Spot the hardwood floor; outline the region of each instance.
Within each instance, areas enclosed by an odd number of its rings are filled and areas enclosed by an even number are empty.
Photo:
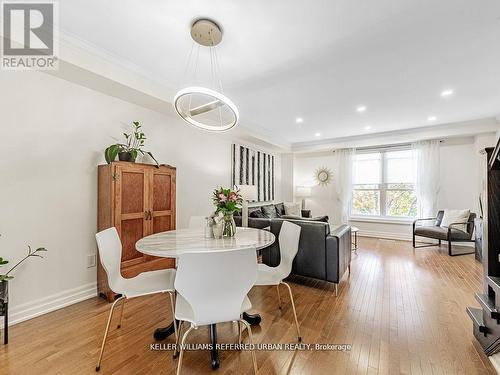
[[[339,296],[335,298],[333,285],[318,281],[294,277],[291,284],[293,290],[304,343],[351,344],[351,351],[257,351],[259,374],[496,374],[488,360],[480,351],[472,334],[472,325],[465,311],[466,306],[477,305],[472,294],[481,289],[482,266],[471,256],[449,257],[444,245],[439,253],[437,248],[412,249],[410,242],[392,241],[360,238],[358,254],[353,256],[350,278],[346,276],[340,284]],[[94,298],[11,327],[9,346],[0,345],[0,374],[93,374],[110,305],[98,298]],[[100,374],[174,374],[177,362],[170,351],[151,351],[152,333],[155,327],[165,325],[171,320],[168,297],[159,295],[127,301],[121,330],[113,323]],[[253,328],[254,338],[258,343],[295,343],[295,326],[286,291],[282,290],[283,310],[278,310],[275,288],[257,287],[250,294],[254,309],[264,317],[261,326]],[[250,352],[221,352],[221,368],[215,373],[234,374],[253,374]],[[205,351],[191,351],[185,353],[183,374],[211,374],[209,353]],[[219,342],[234,343],[237,339],[236,325],[227,323],[219,326]],[[190,343],[208,343],[208,329],[200,328],[191,337]],[[173,336],[163,343],[174,343]]]

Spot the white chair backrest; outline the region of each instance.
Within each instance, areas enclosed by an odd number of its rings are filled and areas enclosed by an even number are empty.
[[[298,251],[300,235],[301,231],[301,227],[293,223],[287,221],[283,221],[279,236],[280,258],[280,263],[278,267],[284,278],[288,276],[291,273],[293,261]]]
[[[255,283],[257,276],[257,260],[255,248],[243,248],[238,250],[210,252],[194,252],[184,253],[179,257],[175,281],[175,289],[190,305],[194,312],[194,325],[205,325],[236,320],[240,318],[242,304],[245,297]]]
[[[122,245],[117,231],[115,227],[111,227],[96,234],[96,238],[98,246],[100,261],[107,275],[109,287],[116,293],[124,292],[119,289],[120,282],[124,279],[123,278],[120,273]]]
[[[188,227],[190,229],[204,228],[206,224],[206,218],[203,216],[191,216],[189,220]]]

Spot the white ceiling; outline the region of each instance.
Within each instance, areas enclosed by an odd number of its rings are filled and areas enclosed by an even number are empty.
[[[214,18],[224,29],[223,41],[217,48],[225,92],[239,107],[242,125],[252,127],[286,143],[296,143],[429,126],[428,116],[436,116],[435,125],[500,115],[500,1],[496,0],[283,0],[279,1],[169,0],[66,0],[60,2],[60,20],[62,32],[82,40],[136,68],[168,87],[172,95],[179,88],[189,83],[190,76],[183,78],[186,61],[192,46],[189,30],[193,20],[200,17]],[[198,79],[210,75],[201,68],[209,61],[208,51],[201,49]],[[442,98],[439,92],[450,87],[455,93],[450,97]],[[356,111],[358,104],[368,108],[363,114]],[[302,124],[295,124],[296,116],[305,119]],[[368,125],[372,128],[368,131],[363,128]]]

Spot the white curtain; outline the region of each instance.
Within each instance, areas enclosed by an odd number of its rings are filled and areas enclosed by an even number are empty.
[[[437,213],[437,199],[440,188],[440,140],[432,140],[430,141],[420,141],[412,144],[416,166],[416,189],[418,209],[418,217],[425,218],[435,217]]]
[[[334,161],[335,169],[334,176],[335,188],[339,205],[340,217],[340,223],[344,224],[348,223],[350,208],[352,197],[352,189],[353,161],[355,153],[355,149],[340,149],[334,151]]]

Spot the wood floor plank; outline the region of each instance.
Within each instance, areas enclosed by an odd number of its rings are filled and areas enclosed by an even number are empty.
[[[472,293],[481,290],[482,268],[472,255],[449,257],[445,248],[412,249],[410,242],[360,238],[358,251],[353,256],[351,270],[341,281],[337,298],[332,284],[297,276],[290,278],[304,343],[345,344],[353,345],[350,351],[260,351],[256,355],[261,374],[303,375],[316,374],[409,374],[413,375],[478,374],[496,374],[472,334],[472,325],[465,312],[466,306],[477,306]],[[0,374],[62,374],[93,374],[110,305],[97,297],[13,326],[10,330],[10,343],[6,346],[0,345]],[[168,350],[150,350],[154,328],[168,324],[172,316],[166,296],[157,295],[127,301],[122,329],[116,329],[117,316],[114,319],[100,374],[174,374],[177,362]],[[261,325],[252,329],[257,343],[296,343],[296,333],[292,311],[286,289],[282,288],[283,309],[278,309],[276,288],[256,287],[249,293],[255,311],[261,313],[263,320]],[[221,352],[221,367],[216,374],[253,374],[249,352]],[[209,351],[188,351],[185,355],[183,374],[212,374]],[[219,326],[219,342],[230,343],[237,341],[236,324],[226,323]],[[189,339],[189,343],[209,343],[208,330],[200,327]],[[164,343],[171,344],[175,341],[171,336]]]

